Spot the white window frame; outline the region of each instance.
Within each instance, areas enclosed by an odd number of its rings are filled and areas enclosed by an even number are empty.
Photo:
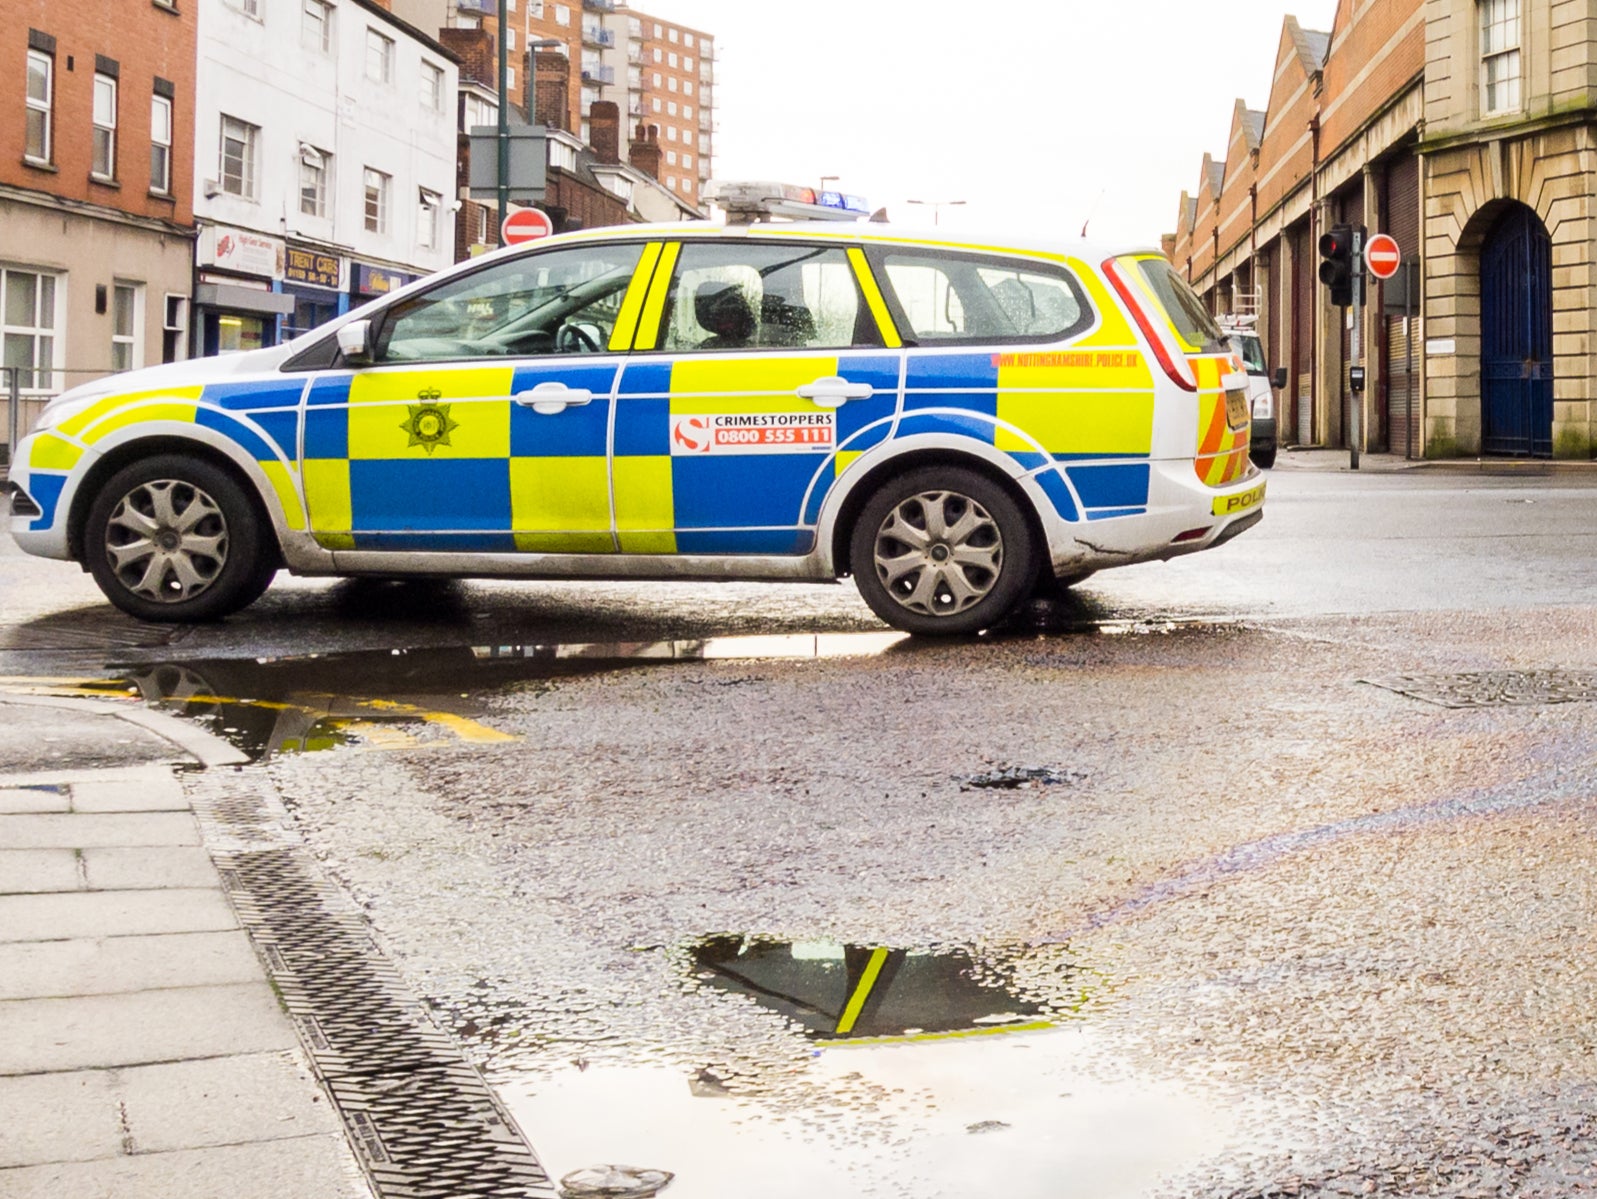
[[[327,202],[330,191],[331,165],[332,154],[301,142],[298,155],[299,166],[298,207],[300,215],[323,219],[327,217]],[[307,181],[314,186],[314,199],[311,209],[306,208]]]
[[[392,84],[394,77],[396,46],[395,40],[372,27],[367,27],[365,62],[365,75],[368,80],[384,84]]]
[[[569,26],[571,22],[571,10],[568,5],[556,3],[554,7],[555,10],[554,15],[555,23],[563,27]]]
[[[446,74],[444,69],[423,59],[421,73],[420,102],[426,110],[434,112],[443,112],[445,108],[445,86]]]
[[[363,228],[367,232],[385,236],[390,230],[390,207],[392,176],[367,165],[363,174]],[[373,199],[375,189],[375,214]]]
[[[170,195],[172,191],[172,153],[174,122],[174,99],[152,92],[151,115],[151,137],[150,192],[162,195]],[[164,111],[164,141],[161,129],[161,115]]]
[[[418,248],[430,250],[439,249],[442,203],[442,195],[424,188],[418,188],[417,241]]]
[[[217,183],[223,193],[252,201],[257,199],[258,174],[257,167],[260,127],[224,113],[220,118],[219,162]],[[226,164],[230,123],[238,132],[233,139],[242,145],[239,176],[239,191],[230,187]]]
[[[119,90],[117,77],[96,71],[93,76],[91,118],[92,123],[91,146],[91,178],[108,181],[116,179],[118,96]]]
[[[111,370],[118,371],[137,369],[144,365],[144,285],[133,281],[117,279],[113,281],[111,310],[112,322],[111,351]],[[131,301],[131,329],[125,333],[119,332],[116,327],[118,293],[130,293]],[[126,347],[126,364],[119,364],[117,352],[119,346]]]
[[[319,53],[331,53],[333,33],[333,16],[332,5],[325,0],[302,0],[301,44]]]
[[[25,369],[33,381],[20,387],[20,393],[25,396],[48,396],[56,393],[55,378],[63,358],[63,330],[61,318],[64,302],[65,279],[57,273],[36,268],[0,266],[0,362],[5,362],[5,348],[16,336],[32,339],[32,365]],[[30,325],[13,325],[8,322],[11,279],[15,275],[28,275],[34,277],[35,297],[34,323]],[[50,279],[52,298],[49,312],[45,314],[50,324],[39,324],[44,279]],[[51,340],[47,363],[40,363],[39,342],[44,338]]]
[[[47,163],[52,162],[53,142],[54,56],[48,53],[30,50],[27,55],[28,72],[25,84],[26,106],[27,111],[42,113],[43,155],[35,155],[26,151],[26,131],[25,132],[25,159],[30,162]],[[33,66],[42,66],[44,79],[44,95],[42,99],[27,94],[27,83],[31,82]]]
[[[1522,48],[1524,16],[1521,0],[1479,0],[1480,72],[1481,111],[1483,115],[1517,112],[1522,108],[1523,63]]]

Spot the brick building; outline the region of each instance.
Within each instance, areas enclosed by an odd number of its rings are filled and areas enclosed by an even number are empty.
[[[1593,239],[1597,234],[1597,111],[1590,88],[1597,75],[1597,33],[1579,0],[1341,0],[1329,33],[1304,30],[1290,16],[1283,24],[1269,101],[1261,114],[1236,104],[1224,165],[1205,155],[1195,195],[1182,193],[1170,255],[1216,311],[1257,310],[1270,366],[1288,370],[1281,429],[1285,441],[1345,447],[1351,437],[1350,314],[1332,306],[1317,279],[1319,235],[1344,220],[1394,235],[1415,278],[1369,287],[1360,333],[1370,380],[1359,414],[1359,447],[1434,458],[1488,454],[1592,458],[1597,404],[1591,333],[1597,313]]]
[[[65,6],[45,0],[0,0],[9,99],[0,118],[0,312],[3,316],[4,365],[21,368],[24,428],[49,396],[101,374],[183,357],[193,244],[192,192],[196,15],[193,5],[154,0],[139,4]]]
[[[669,189],[691,205],[700,205],[703,186],[710,178],[714,145],[715,41],[707,33],[624,6],[605,18],[605,27],[614,37],[606,55],[607,77],[625,85],[626,111],[631,121],[659,127],[662,156],[660,180]]]

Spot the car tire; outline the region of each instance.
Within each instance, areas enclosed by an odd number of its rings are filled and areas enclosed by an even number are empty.
[[[935,636],[968,635],[997,624],[1028,596],[1038,570],[1034,533],[1018,503],[1003,487],[976,471],[955,466],[933,466],[914,469],[885,483],[865,501],[850,536],[850,564],[861,595],[876,614],[888,624],[912,634]]]
[[[115,473],[96,493],[89,509],[82,540],[85,562],[100,589],[116,607],[142,620],[160,623],[202,622],[227,616],[257,599],[269,584],[279,564],[276,544],[253,499],[229,472],[204,460],[168,453],[136,462]]]
[[[1270,448],[1252,452],[1250,456],[1253,463],[1261,469],[1271,469],[1275,464],[1277,453],[1276,447]]]

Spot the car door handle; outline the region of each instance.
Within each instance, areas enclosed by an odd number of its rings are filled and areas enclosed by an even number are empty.
[[[512,398],[517,405],[530,406],[535,413],[543,415],[559,414],[568,408],[586,405],[592,401],[593,395],[589,389],[572,388],[562,383],[549,381],[537,384],[529,390],[518,393]]]
[[[838,376],[821,377],[811,383],[799,386],[796,390],[799,396],[813,402],[820,407],[835,408],[850,400],[869,398],[875,393],[872,385],[861,383],[852,383]]]

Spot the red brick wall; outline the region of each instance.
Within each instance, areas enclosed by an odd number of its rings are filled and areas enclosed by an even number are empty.
[[[1243,124],[1244,105],[1239,101],[1234,110],[1225,166],[1224,188],[1219,201],[1218,223],[1220,252],[1224,254],[1239,242],[1248,240],[1252,224],[1250,190],[1255,182],[1254,159]]]
[[[1195,278],[1210,268],[1215,262],[1214,244],[1218,221],[1219,195],[1212,187],[1210,177],[1211,156],[1205,154],[1203,166],[1203,175],[1197,197],[1197,209],[1192,238],[1192,269]]]
[[[148,0],[125,0],[69,5],[50,0],[0,0],[0,183],[192,227],[194,92],[197,4],[192,0],[178,0],[172,9]],[[51,170],[30,167],[23,162],[26,139],[25,108],[30,29],[55,37]],[[92,181],[92,98],[97,54],[118,62],[115,185]],[[157,77],[174,84],[170,193],[163,196],[150,194],[150,146],[152,97]]]
[[[1308,177],[1314,166],[1312,137],[1307,136],[1309,124],[1316,114],[1318,102],[1313,81],[1307,72],[1288,30],[1284,27],[1278,49],[1275,72],[1262,140],[1258,178],[1258,211],[1262,217]]]
[[[1424,0],[1341,0],[1324,71],[1324,94],[1322,98],[1322,159],[1330,156],[1369,119],[1425,70],[1425,43]]]

